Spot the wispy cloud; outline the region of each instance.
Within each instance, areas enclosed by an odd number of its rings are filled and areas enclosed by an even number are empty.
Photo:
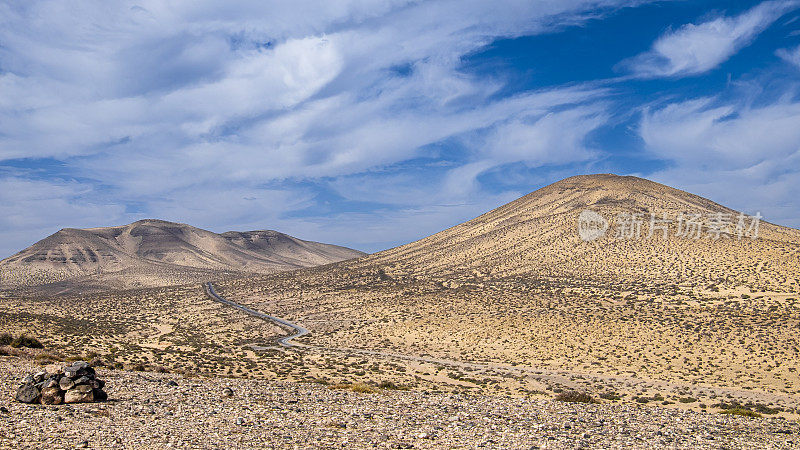
[[[800,2],[793,0],[766,1],[735,17],[720,17],[697,24],[687,24],[674,31],[669,31],[657,39],[650,50],[621,63],[620,67],[630,70],[636,76],[646,78],[691,76],[707,72],[715,68],[727,60],[742,48],[748,45],[763,31],[784,14],[800,6]]]
[[[15,176],[2,176],[0,180],[0,232],[0,254],[10,255],[20,250],[19,242],[25,242],[33,236],[42,238],[67,225],[59,225],[79,222],[90,223],[116,222],[125,218],[125,207],[118,204],[91,198],[91,188],[74,181],[58,182],[28,179]]]
[[[793,65],[800,70],[800,45],[792,49],[778,49],[775,54],[785,61]]]
[[[757,107],[746,104],[725,103],[711,97],[672,104],[656,110],[645,110],[639,130],[648,151],[670,163],[670,168],[655,174],[655,178],[668,183],[681,186],[731,206],[751,213],[759,211],[775,222],[796,224],[800,223],[796,201],[800,193],[800,185],[792,181],[800,176],[800,103],[790,97]]]
[[[449,140],[465,142],[472,135],[484,138],[489,152],[475,155],[465,145],[455,167],[481,162],[482,168],[517,160],[543,165],[564,148],[563,161],[587,156],[580,141],[601,121],[601,90],[571,86],[501,98],[499,82],[462,73],[460,59],[497,39],[547,32],[583,23],[622,6],[638,4],[639,0],[561,0],[495,3],[447,0],[420,2],[386,0],[334,2],[247,2],[223,6],[214,2],[164,3],[147,1],[132,3],[85,2],[69,6],[55,0],[0,5],[0,160],[54,158],[64,163],[69,177],[80,177],[85,186],[103,187],[104,193],[75,198],[64,193],[64,202],[104,202],[113,195],[118,205],[136,204],[136,214],[178,219],[213,228],[260,222],[271,227],[292,211],[305,208],[312,199],[303,182],[326,184],[341,177],[369,176],[372,172],[421,157],[433,157],[430,146]],[[118,212],[108,217],[66,215],[53,224],[75,226],[99,225],[130,218]],[[429,204],[406,203],[399,207],[424,209],[434,204],[463,201],[465,189],[451,189],[448,198],[429,199]],[[11,227],[0,231],[0,239],[10,239]],[[11,212],[4,202],[0,214]],[[413,183],[397,188],[413,190]],[[29,242],[40,237],[31,232]]]

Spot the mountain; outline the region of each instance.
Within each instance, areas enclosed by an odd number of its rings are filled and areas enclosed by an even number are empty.
[[[320,265],[363,256],[362,252],[338,246],[301,240],[275,231],[230,232],[219,234],[187,225],[158,220],[142,220],[123,226],[83,229],[63,229],[26,249],[0,262],[0,284],[4,287],[34,286],[56,283],[89,284],[111,288],[121,288],[184,283],[206,279],[216,273],[231,273],[246,272],[269,273]]]
[[[605,280],[615,282],[674,284],[725,283],[756,285],[768,285],[773,288],[796,287],[800,281],[800,231],[744,216],[741,230],[744,235],[754,222],[758,225],[757,239],[737,235],[740,213],[701,197],[641,178],[608,174],[571,177],[547,186],[471,220],[415,242],[375,254],[345,266],[349,267],[379,265],[390,273],[420,276],[497,278],[518,276]],[[608,226],[606,233],[594,240],[582,240],[577,226],[584,210],[584,218],[595,218],[597,227]],[[685,232],[691,214],[700,214],[700,236],[676,236],[681,215],[681,230]],[[622,233],[638,222],[640,234]],[[655,216],[653,237],[649,237],[651,213]],[[719,228],[728,229],[715,240]],[[667,239],[663,239],[663,227],[668,229]],[[662,223],[665,217],[672,223]]]

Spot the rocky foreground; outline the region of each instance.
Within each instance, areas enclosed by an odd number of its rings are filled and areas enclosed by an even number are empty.
[[[107,402],[45,406],[14,402],[14,392],[27,373],[37,369],[26,360],[0,356],[0,448],[259,448],[567,448],[584,447],[641,448],[666,447],[717,448],[792,448],[800,446],[800,424],[777,418],[748,418],[635,405],[562,403],[558,401],[381,390],[375,393],[361,393],[313,384],[292,384],[269,381],[219,378],[186,378],[171,374],[97,370],[106,381]]]

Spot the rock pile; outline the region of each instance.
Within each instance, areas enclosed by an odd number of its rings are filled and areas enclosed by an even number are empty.
[[[47,405],[57,405],[63,403],[84,403],[107,400],[107,395],[103,388],[106,383],[96,378],[95,370],[86,362],[79,361],[64,367],[58,373],[50,374],[44,371],[27,375],[18,389],[15,397],[17,401],[24,403],[39,403]]]

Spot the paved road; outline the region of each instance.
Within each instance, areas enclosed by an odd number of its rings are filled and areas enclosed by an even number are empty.
[[[291,342],[294,339],[309,334],[308,330],[287,320],[266,314],[252,309],[226,299],[217,294],[211,282],[205,285],[207,294],[213,299],[224,304],[234,307],[250,315],[275,322],[280,325],[294,329],[294,334],[278,339],[278,343],[286,347],[305,347],[305,345]]]

